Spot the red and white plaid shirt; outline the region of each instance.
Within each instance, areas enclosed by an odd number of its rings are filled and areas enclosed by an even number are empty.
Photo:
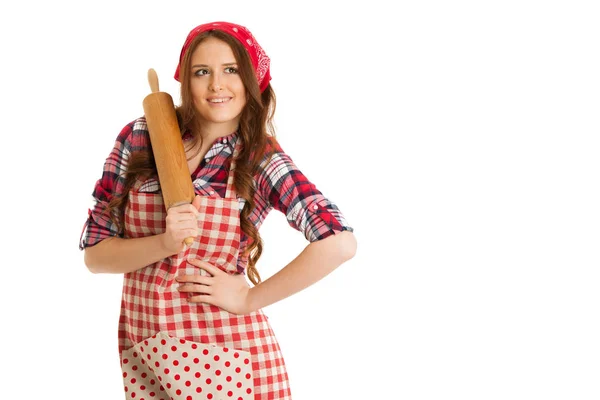
[[[304,175],[273,137],[271,142],[275,149],[274,155],[268,163],[266,155],[262,161],[254,178],[256,190],[254,197],[256,206],[249,218],[258,229],[268,214],[273,208],[285,214],[289,225],[303,233],[307,240],[311,242],[323,239],[337,232],[346,231],[353,231],[336,205],[325,197]],[[94,245],[106,238],[119,235],[117,228],[103,212],[114,195],[122,193],[128,157],[132,152],[148,148],[150,143],[145,117],[137,119],[126,125],[116,139],[115,144],[104,165],[102,177],[97,181],[93,191],[94,207],[88,211],[88,218],[84,225],[79,245],[80,249]],[[214,191],[224,198],[229,168],[235,144],[239,135],[235,132],[227,136],[216,139],[192,176],[196,194],[208,195]],[[245,248],[249,239],[242,231],[241,249]],[[246,202],[241,200],[240,208]]]

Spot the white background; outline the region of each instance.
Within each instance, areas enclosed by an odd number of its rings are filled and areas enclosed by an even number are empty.
[[[186,34],[198,24],[222,19],[248,26],[272,60],[272,84],[279,98],[276,121],[280,143],[317,187],[340,207],[356,231],[358,255],[311,288],[266,309],[284,353],[295,400],[346,399],[598,399],[600,395],[599,248],[599,203],[600,15],[588,1],[420,1],[395,3],[376,0],[358,3],[318,1],[287,2],[233,1],[6,2],[0,11],[2,120],[2,289],[2,399],[123,399],[117,348],[117,328],[122,276],[89,274],[77,246],[95,181],[121,127],[142,114],[142,99],[150,92],[145,75],[149,67],[157,70],[162,88],[178,100],[178,88],[172,76]],[[295,257],[307,243],[301,234],[290,228],[281,214],[274,211],[261,229],[266,251],[257,266],[265,279]]]

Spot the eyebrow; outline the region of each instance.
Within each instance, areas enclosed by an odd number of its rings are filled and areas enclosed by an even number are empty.
[[[191,68],[204,67],[209,67],[208,65],[202,64],[196,64],[191,66],[193,67]],[[235,62],[231,62],[233,63],[225,63],[221,65],[223,66],[234,66],[238,64]]]

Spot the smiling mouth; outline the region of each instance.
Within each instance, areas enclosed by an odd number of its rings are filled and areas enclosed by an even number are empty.
[[[216,98],[212,99],[208,99],[207,101],[210,103],[223,103],[227,102],[232,99],[230,98]]]

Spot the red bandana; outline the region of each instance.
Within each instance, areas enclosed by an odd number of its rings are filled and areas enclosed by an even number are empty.
[[[200,25],[195,28],[189,33],[181,51],[180,57],[174,77],[179,82],[179,77],[180,65],[186,52],[194,38],[199,34],[206,31],[217,30],[227,33],[236,38],[246,49],[250,57],[261,92],[263,92],[271,80],[270,71],[270,60],[264,51],[256,41],[251,32],[245,27],[231,23],[225,22],[214,22]]]

